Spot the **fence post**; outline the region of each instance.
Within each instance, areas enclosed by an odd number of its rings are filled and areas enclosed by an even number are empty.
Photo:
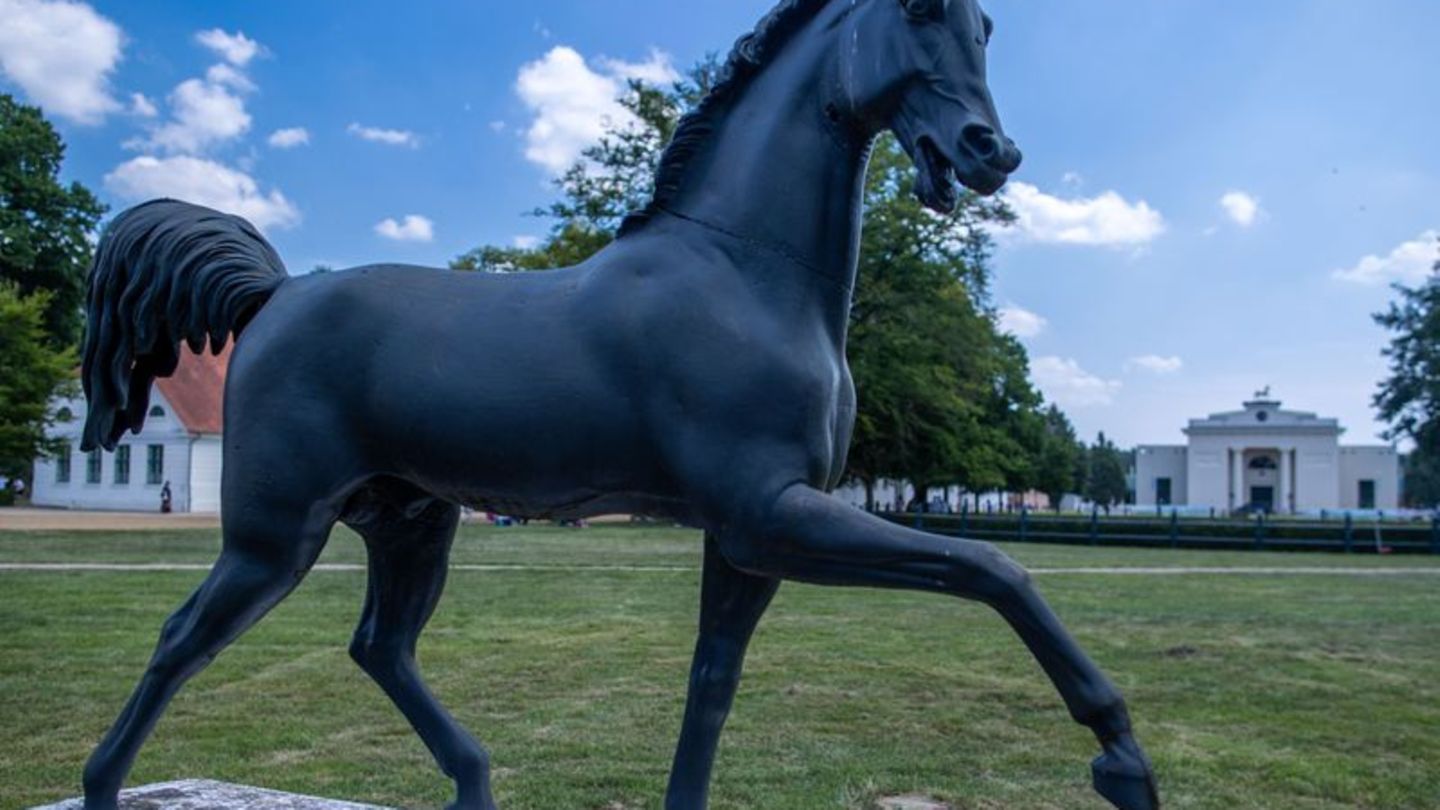
[[[1171,548],[1178,548],[1178,510],[1172,509],[1170,517],[1169,536]]]
[[[968,501],[962,500],[961,509],[961,528],[960,533],[962,537],[968,536]]]
[[[1020,513],[1019,536],[1020,542],[1026,542],[1028,537],[1028,505],[1022,504],[1020,508]]]
[[[1089,528],[1089,541],[1092,546],[1097,545],[1098,541],[1098,506],[1092,504],[1092,513],[1090,517]]]
[[[1257,514],[1254,546],[1256,550],[1261,550],[1264,546],[1266,521],[1266,513],[1261,509]]]
[[[1346,511],[1344,521],[1344,550],[1346,554],[1353,553],[1353,544],[1354,540],[1353,531],[1353,519],[1350,512]]]

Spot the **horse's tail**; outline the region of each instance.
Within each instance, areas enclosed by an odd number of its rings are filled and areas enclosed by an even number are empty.
[[[251,224],[240,218],[179,201],[165,199],[148,202],[123,212],[104,231],[91,272],[81,378],[88,404],[81,449],[113,448],[126,429],[139,432],[146,415],[153,380],[173,374],[179,360],[182,339],[197,354],[208,344],[218,354],[232,332],[237,335],[289,276],[276,252]]]

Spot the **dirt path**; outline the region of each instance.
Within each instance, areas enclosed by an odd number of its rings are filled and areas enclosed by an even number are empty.
[[[174,529],[210,529],[219,527],[219,514],[202,514],[180,513],[87,511],[25,507],[0,508],[0,531],[112,531]]]

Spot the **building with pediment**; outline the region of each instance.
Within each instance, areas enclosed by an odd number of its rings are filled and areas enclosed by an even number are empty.
[[[1190,420],[1184,432],[1189,442],[1184,445],[1143,445],[1136,448],[1135,479],[1137,504],[1210,508],[1219,513],[1250,509],[1286,514],[1344,510],[1393,510],[1398,507],[1401,487],[1400,458],[1395,447],[1387,445],[1341,445],[1342,428],[1336,419],[1319,417],[1314,413],[1284,409],[1266,388],[1239,409]]]

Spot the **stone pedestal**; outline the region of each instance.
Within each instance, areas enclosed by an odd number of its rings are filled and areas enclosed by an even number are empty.
[[[183,780],[145,786],[122,791],[120,799],[120,810],[387,810],[374,806],[291,794],[251,787],[204,780]],[[32,810],[82,810],[83,804],[79,798]]]

